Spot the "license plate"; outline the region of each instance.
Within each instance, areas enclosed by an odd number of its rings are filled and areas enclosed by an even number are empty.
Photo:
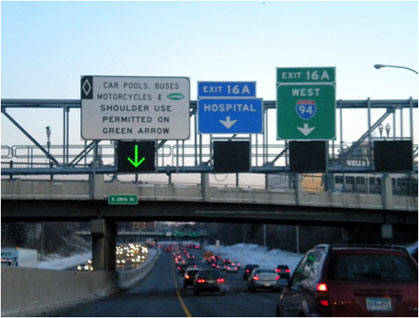
[[[367,310],[370,311],[390,311],[392,310],[391,305],[391,299],[389,298],[366,298]]]
[[[267,287],[271,286],[271,284],[269,283],[265,283],[264,286]]]
[[[211,284],[215,283],[215,281],[213,280],[208,280],[208,283]]]

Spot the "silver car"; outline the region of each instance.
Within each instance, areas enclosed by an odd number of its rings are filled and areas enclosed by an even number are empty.
[[[274,269],[267,269],[255,268],[252,272],[248,279],[248,290],[253,292],[257,289],[270,289],[277,292],[278,288],[276,282],[279,278],[279,276]]]

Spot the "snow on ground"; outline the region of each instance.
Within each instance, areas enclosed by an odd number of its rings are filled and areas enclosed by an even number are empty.
[[[254,244],[245,244],[241,243],[230,246],[222,246],[218,247],[214,245],[208,245],[204,246],[204,250],[212,251],[215,255],[219,255],[224,258],[228,258],[234,261],[240,262],[243,267],[247,264],[257,264],[262,268],[270,268],[274,269],[278,265],[288,265],[292,273],[303,255],[276,249],[269,250],[265,247]],[[53,256],[46,260],[38,263],[38,268],[46,269],[63,270],[87,262],[91,257],[91,251],[69,257],[63,258],[57,256]],[[416,242],[406,247],[411,254],[415,250],[417,250],[418,242]],[[163,242],[163,241],[158,244],[166,244],[181,243],[171,241]],[[182,244],[197,243],[193,241],[182,242]],[[155,249],[150,249],[150,253]]]
[[[204,246],[205,250],[211,250],[215,255],[219,255],[224,258],[228,258],[234,261],[240,262],[243,268],[246,264],[258,264],[260,268],[267,268],[276,269],[276,265],[288,265],[292,273],[303,255],[280,250],[278,249],[267,250],[267,248],[254,244],[245,244],[241,243],[230,246],[223,246],[217,247],[213,245]]]
[[[87,263],[88,260],[91,259],[92,254],[91,251],[82,254],[74,255],[70,257],[66,257],[64,258],[58,255],[49,256],[48,259],[39,262],[38,264],[38,268],[44,269],[61,270],[67,269],[78,265],[83,263]]]

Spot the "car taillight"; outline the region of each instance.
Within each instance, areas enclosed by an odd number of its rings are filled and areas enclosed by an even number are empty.
[[[253,278],[255,280],[259,280],[259,278],[256,274]]]
[[[178,267],[178,271],[179,270],[182,268]]]
[[[288,269],[284,270],[288,273],[290,273],[290,269]]]
[[[223,283],[225,282],[224,278],[220,278],[216,280],[218,281],[216,282]]]
[[[251,272],[247,269],[246,272],[247,273]]]
[[[230,270],[230,267],[227,267],[228,270]]]
[[[276,280],[279,280],[280,278],[280,276],[278,274],[276,277]]]
[[[281,272],[281,269],[276,269],[276,272],[279,273]]]
[[[235,267],[235,270],[238,270],[238,267]]]
[[[194,265],[194,268],[197,268],[197,265]]]
[[[190,276],[189,275],[185,275],[185,279],[190,279]]]
[[[326,292],[328,291],[327,286],[328,285],[324,283],[320,283],[318,284],[317,285],[317,291],[322,292]]]
[[[204,279],[198,279],[197,282],[200,283],[204,283],[207,281]]]
[[[323,300],[325,299],[321,300],[320,299],[320,304],[325,307],[328,307],[329,305],[328,300]]]

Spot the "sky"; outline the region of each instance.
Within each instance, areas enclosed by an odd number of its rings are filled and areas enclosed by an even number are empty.
[[[1,97],[17,99],[80,99],[80,79],[82,75],[139,76],[184,76],[190,78],[191,101],[197,99],[197,81],[256,81],[257,96],[266,100],[276,100],[276,67],[336,67],[336,99],[418,99],[418,76],[407,70],[392,68],[374,69],[373,64],[399,65],[418,70],[418,1],[326,1],[322,2],[312,1],[230,1],[190,1],[66,2],[27,2],[1,1]],[[46,144],[45,127],[51,126],[53,144],[63,144],[62,110],[25,110],[9,110],[10,114],[37,139]],[[355,141],[367,130],[367,111],[345,111],[344,123],[345,141]],[[31,144],[29,140],[2,116],[2,145]],[[72,109],[70,117],[70,144],[83,144],[80,129],[80,112]],[[275,115],[273,109],[269,120],[270,140],[275,141]],[[404,135],[409,134],[408,113],[404,112]],[[373,122],[383,114],[382,110],[373,113]],[[417,109],[415,109],[414,126],[417,127]]]

